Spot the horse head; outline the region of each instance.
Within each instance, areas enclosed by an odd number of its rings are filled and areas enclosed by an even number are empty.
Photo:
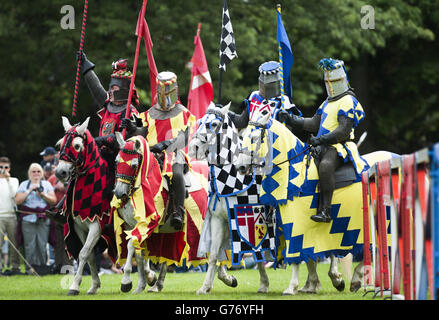
[[[240,141],[238,132],[230,118],[228,116],[228,112],[230,107],[230,103],[223,107],[215,104],[211,102],[204,116],[198,121],[198,128],[196,132],[193,136],[189,145],[189,157],[199,160],[206,160],[212,165],[220,165],[233,163],[237,158],[240,146]]]
[[[269,154],[270,149],[267,141],[271,140],[266,138],[267,127],[270,122],[271,125],[271,112],[265,110],[260,113],[253,114],[243,135],[242,147],[237,162],[237,168],[241,174],[249,174],[255,169],[259,170],[265,167],[267,163],[266,159]]]
[[[62,121],[64,127],[65,133],[64,137],[59,140],[56,145],[60,150],[60,160],[55,172],[57,178],[62,181],[68,181],[83,170],[87,159],[88,148],[87,147],[89,143],[94,143],[94,140],[87,128],[90,118],[89,116],[81,125],[76,125],[72,126],[67,118],[63,116]]]
[[[142,143],[138,137],[139,136],[133,137],[124,142],[121,132],[116,132],[116,138],[120,148],[120,150],[116,158],[116,179],[114,191],[114,195],[119,199],[125,199],[131,196],[136,189],[135,184],[136,179],[139,173],[142,162],[143,152],[143,148]]]

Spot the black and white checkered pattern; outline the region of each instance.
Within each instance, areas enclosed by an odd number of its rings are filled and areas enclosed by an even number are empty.
[[[260,245],[256,249],[243,239],[238,231],[239,227],[238,226],[236,205],[245,204],[250,204],[253,206],[261,206],[259,203],[259,198],[258,194],[260,190],[260,185],[262,178],[261,176],[257,176],[254,184],[246,191],[234,197],[228,197],[227,200],[229,212],[229,226],[231,242],[232,260],[232,265],[240,265],[243,253],[253,253],[256,262],[261,262],[275,260],[276,256],[275,239],[275,228],[276,224],[274,212],[267,222],[267,235]]]
[[[225,71],[226,69],[226,64],[228,63],[237,56],[233,30],[228,9],[227,2],[228,1],[224,0],[223,12],[222,19],[222,30],[220,44],[220,63],[219,68]]]
[[[259,193],[261,189],[262,175],[257,175],[254,177],[240,174],[234,164],[238,158],[241,147],[241,141],[236,128],[228,115],[216,107],[209,107],[208,111],[201,121],[196,133],[198,147],[203,151],[208,144],[208,153],[207,158],[210,169],[210,195],[212,198],[219,197],[225,198],[229,212],[229,227],[231,238],[232,260],[232,264],[240,264],[243,253],[248,252],[254,253],[255,261],[266,261],[265,251],[269,251],[271,258],[275,258],[275,222],[267,224],[267,235],[257,249],[253,247],[242,238],[239,233],[235,210],[235,205],[246,204],[259,205]],[[221,124],[221,126],[213,126],[213,124]]]

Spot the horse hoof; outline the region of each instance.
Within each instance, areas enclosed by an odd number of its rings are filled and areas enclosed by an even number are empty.
[[[153,278],[153,279],[149,281],[148,280],[148,276],[147,278],[147,282],[148,286],[152,287],[153,286],[154,286],[157,280],[157,276],[155,274]]]
[[[230,287],[234,287],[233,288],[237,287],[238,283],[236,278],[234,277],[232,278],[232,282],[230,286]]]
[[[210,287],[209,289],[205,290],[201,289],[197,290],[196,293],[198,295],[206,295],[210,293],[211,291]]]
[[[72,289],[68,291],[67,295],[70,296],[74,296],[79,295],[79,290],[76,290]]]
[[[125,284],[121,284],[121,291],[125,293],[129,292],[130,290],[131,292],[132,286],[132,282]]]
[[[261,294],[265,294],[268,293],[268,288],[259,288],[257,292],[257,293]]]
[[[354,293],[358,291],[360,289],[361,285],[361,281],[355,281],[357,282],[352,282],[350,287],[350,291]]]
[[[342,292],[345,288],[345,283],[343,279],[340,284],[334,287],[340,292]]]

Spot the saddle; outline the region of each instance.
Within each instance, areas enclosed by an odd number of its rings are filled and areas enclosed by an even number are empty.
[[[350,162],[346,163],[345,163],[335,171],[335,189],[343,188],[352,184],[356,181],[357,178],[355,170],[353,164]]]
[[[355,169],[352,163],[348,162],[341,165],[340,167],[336,169],[334,177],[335,177],[335,189],[343,188],[352,184],[356,181],[357,178]],[[323,152],[325,147],[321,145],[312,149],[312,155],[314,159],[316,166],[318,167],[320,161],[320,157]]]

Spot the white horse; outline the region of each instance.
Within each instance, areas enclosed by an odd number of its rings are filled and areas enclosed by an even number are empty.
[[[212,288],[216,267],[216,263],[220,254],[227,248],[230,241],[229,232],[229,206],[226,199],[231,199],[244,195],[246,191],[238,191],[227,185],[228,181],[240,180],[243,188],[252,180],[238,172],[236,165],[239,155],[241,142],[237,130],[228,115],[230,104],[221,108],[211,104],[208,109],[205,116],[201,119],[199,127],[189,146],[189,155],[198,159],[207,159],[211,169],[211,180],[215,182],[215,186],[222,184],[228,190],[224,193],[233,195],[228,197],[213,189],[212,199],[209,206],[210,220],[206,217],[202,238],[204,234],[210,235],[211,241],[205,245],[204,252],[209,252],[209,267],[203,285],[196,293],[201,294],[208,293]],[[316,270],[316,263],[311,260],[307,264],[309,275],[305,285],[300,291],[306,293],[315,293],[320,286]],[[331,267],[329,272],[333,285],[339,290],[344,290],[344,281],[341,275],[337,270],[337,260],[331,256]],[[257,263],[260,276],[260,285],[258,292],[267,294],[269,287],[269,280],[263,263]],[[228,275],[224,266],[219,269],[218,277],[227,284],[231,283],[236,286],[236,280]],[[297,293],[297,286],[290,287],[282,293],[288,295]],[[298,277],[298,268],[293,268],[292,281],[296,281]],[[227,176],[224,182],[224,172],[227,171]],[[255,183],[257,187],[259,193],[260,185]],[[258,203],[258,199],[252,203]]]
[[[78,295],[84,266],[88,262],[92,278],[92,284],[87,294],[95,294],[101,285],[96,266],[93,250],[97,245],[102,250],[107,246],[110,250],[113,245],[111,236],[112,230],[104,230],[110,219],[110,203],[114,179],[112,181],[107,161],[101,158],[96,142],[87,129],[89,117],[80,125],[72,126],[66,117],[61,117],[66,134],[57,144],[60,148],[60,161],[55,171],[55,175],[62,181],[70,181],[64,204],[63,213],[67,219],[68,232],[65,239],[68,252],[79,261],[78,269],[67,295]]]
[[[144,264],[145,258],[149,257],[154,249],[158,252],[163,251],[151,247],[159,243],[163,248],[173,246],[190,248],[195,251],[194,244],[197,240],[197,235],[193,233],[194,228],[201,228],[203,211],[207,206],[207,177],[195,170],[190,170],[191,186],[188,190],[188,196],[185,201],[185,210],[192,219],[186,219],[183,231],[174,229],[166,218],[166,213],[173,209],[171,203],[168,207],[163,196],[168,194],[168,187],[158,164],[145,139],[140,136],[133,137],[125,141],[118,131],[116,137],[120,150],[116,160],[116,181],[114,191],[114,198],[112,202],[114,218],[114,225],[118,247],[119,257],[124,256],[123,249],[127,247],[123,276],[121,286],[122,292],[129,292],[132,287],[131,273],[132,269],[132,259],[134,255],[138,266],[139,277],[137,289],[132,293],[136,294],[144,291],[147,282],[151,287],[147,292],[159,292],[163,289],[167,268],[167,262],[160,263],[160,270],[158,279],[149,267],[149,260]],[[194,261],[194,254],[188,253],[187,259],[188,263]],[[128,235],[128,241],[125,245],[125,235]],[[156,257],[160,261],[161,255],[156,253]],[[195,259],[201,262],[206,259]],[[155,242],[154,237],[160,240]],[[198,221],[198,227],[194,221]]]
[[[255,114],[256,120],[251,119],[243,138],[243,152],[239,156],[237,164],[241,172],[251,172],[252,168],[257,167],[265,171],[264,179],[268,177],[282,179],[279,175],[281,170],[286,174],[288,187],[292,184],[293,202],[289,196],[287,201],[279,206],[279,220],[285,237],[290,239],[283,252],[285,261],[292,265],[292,276],[289,286],[283,293],[288,294],[296,294],[298,286],[298,274],[299,262],[303,261],[308,262],[308,279],[304,290],[314,292],[320,287],[316,271],[315,257],[331,255],[331,265],[328,273],[335,287],[339,290],[344,290],[344,283],[338,282],[342,275],[337,270],[337,261],[334,257],[334,251],[339,257],[343,257],[350,253],[359,253],[362,249],[362,240],[359,236],[362,229],[362,213],[361,180],[346,184],[335,190],[332,203],[333,207],[331,214],[333,218],[329,224],[312,222],[310,216],[316,212],[316,207],[313,203],[317,194],[315,186],[318,181],[318,174],[316,166],[305,144],[283,125],[271,118],[269,113]],[[351,292],[359,289],[363,275],[363,266],[361,262],[355,269],[351,282]],[[393,155],[388,152],[380,151],[363,156],[370,165],[380,160],[389,159]],[[271,192],[265,190],[266,200],[273,196]],[[294,180],[289,175],[293,171]],[[303,243],[293,240],[299,238]],[[282,190],[273,189],[277,192]]]

